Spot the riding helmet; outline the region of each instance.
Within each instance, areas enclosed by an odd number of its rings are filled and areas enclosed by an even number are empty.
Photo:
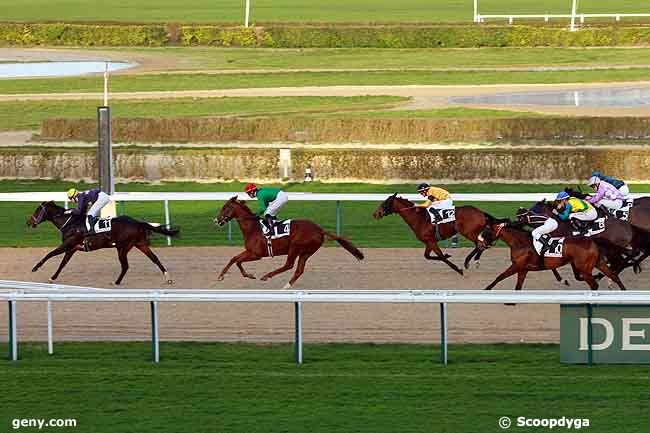
[[[246,193],[250,193],[257,190],[258,188],[255,184],[251,183],[248,183],[245,187],[245,191]]]
[[[418,185],[417,190],[419,192],[425,191],[429,189],[430,187],[430,185],[426,183],[422,183]]]
[[[598,185],[600,183],[600,179],[596,176],[592,176],[587,182],[588,186]]]
[[[561,200],[566,199],[570,197],[568,193],[564,191],[562,191],[558,193],[556,197],[556,200]]]
[[[67,193],[67,195],[68,199],[72,199],[78,195],[78,190],[75,188],[70,188]]]

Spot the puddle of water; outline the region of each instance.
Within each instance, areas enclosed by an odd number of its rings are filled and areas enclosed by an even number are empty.
[[[610,107],[634,107],[650,105],[650,88],[601,88],[599,89],[591,89],[564,91],[500,94],[471,97],[458,97],[449,99],[451,103],[462,104],[520,105],[567,106]]]
[[[22,63],[0,63],[0,78],[42,77],[56,77],[75,76],[96,73],[104,73],[107,62],[91,61],[67,61],[65,62],[44,62]],[[131,68],[137,65],[133,63],[117,62],[108,62],[108,69],[110,72]]]

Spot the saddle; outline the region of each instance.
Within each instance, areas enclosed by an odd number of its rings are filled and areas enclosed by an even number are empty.
[[[618,209],[610,211],[610,214],[614,217],[621,220],[628,221],[630,212],[633,205],[633,199],[623,200],[623,205]]]
[[[548,235],[544,235],[540,240],[534,240],[533,245],[538,255],[541,255],[542,248],[545,246],[545,250],[544,257],[553,257],[557,258],[563,256],[563,246],[565,239],[564,237],[548,237]],[[542,238],[547,238],[546,243],[541,240]]]
[[[592,221],[583,221],[576,219],[571,220],[572,234],[575,236],[581,236],[590,237],[602,233],[606,227],[606,222],[605,224],[606,217],[600,217]]]
[[[265,238],[266,238],[269,257],[274,257],[273,252],[272,240],[274,240],[289,236],[291,228],[291,219],[287,220],[279,221],[273,220],[273,224],[270,228],[265,224],[264,220],[260,219],[259,222],[262,233]]]
[[[108,218],[98,219],[95,220],[95,223],[93,227],[93,233],[87,233],[90,235],[99,234],[103,233],[110,232],[112,228],[112,219],[113,218],[109,217]]]
[[[432,224],[439,224],[451,222],[455,221],[455,207],[453,206],[449,208],[443,209],[437,209],[432,206],[427,208],[427,212],[430,217]]]

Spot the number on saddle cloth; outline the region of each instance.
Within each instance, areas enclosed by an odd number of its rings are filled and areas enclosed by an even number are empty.
[[[629,214],[631,209],[633,205],[633,201],[634,200],[630,199],[624,201],[622,207],[618,209],[611,212],[614,217],[618,219],[620,219],[626,221],[629,219]]]
[[[274,224],[270,238],[271,239],[277,239],[288,236],[290,235],[291,219],[285,220],[279,222],[275,221]],[[262,232],[265,237],[269,237],[269,230],[264,223],[264,221],[260,220],[260,225]]]
[[[606,228],[606,217],[600,217],[592,221],[582,221],[577,224],[584,224],[581,226],[574,226],[573,235],[579,235],[589,237],[602,233]],[[574,220],[576,222],[580,220]]]
[[[455,207],[453,206],[449,208],[441,209],[433,208],[435,207],[431,206],[426,209],[430,217],[432,224],[438,224],[451,222],[455,221]]]
[[[103,219],[98,219],[95,221],[94,228],[94,233],[96,234],[110,232],[112,228],[112,218],[105,218]]]
[[[546,257],[562,257],[563,253],[563,245],[565,240],[564,236],[560,238],[551,238],[548,242],[548,248],[544,255]],[[540,240],[534,240],[533,244],[536,251],[538,255],[540,254],[543,244]]]

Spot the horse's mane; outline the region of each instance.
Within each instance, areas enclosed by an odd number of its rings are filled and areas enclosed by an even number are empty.
[[[394,198],[399,200],[399,201],[408,203],[409,205],[413,205],[413,202],[403,197],[395,195]]]
[[[253,211],[249,208],[245,202],[246,201],[239,200],[235,198],[237,197],[234,197],[228,201],[232,202],[232,203],[240,205],[240,207],[246,211],[250,215],[255,215]]]

